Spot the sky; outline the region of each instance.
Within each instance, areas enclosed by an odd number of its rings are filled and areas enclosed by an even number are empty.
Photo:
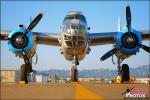
[[[13,30],[18,28],[18,24],[23,24],[27,27],[30,22],[30,15],[33,19],[38,13],[43,12],[44,16],[40,22],[33,30],[34,31],[40,32],[61,33],[60,28],[62,24],[63,19],[68,12],[74,10],[81,11],[85,15],[88,25],[91,28],[90,33],[95,32],[108,32],[117,31],[117,19],[119,15],[121,19],[121,25],[122,29],[126,24],[125,8],[128,3],[131,7],[132,19],[132,28],[139,30],[148,30],[150,25],[149,24],[149,10],[150,4],[149,6],[149,1],[110,1],[54,1],[35,1],[37,2],[29,1],[1,1],[1,30]],[[33,65],[33,69],[39,70],[58,69],[62,69],[69,70],[71,67],[71,62],[67,61],[64,56],[60,54],[59,49],[60,47],[51,46],[47,45],[38,45],[37,47],[38,61],[37,65]],[[81,61],[79,67],[78,65],[79,70],[86,69],[99,69],[104,68],[117,69],[116,65],[112,65],[111,57],[108,59],[102,62],[99,60],[101,56],[107,52],[112,49],[112,44],[107,45],[102,45],[91,47],[91,51],[89,55],[86,55],[85,59]],[[1,41],[1,69],[19,69],[21,64],[24,63],[22,59],[16,57],[9,49],[6,41]],[[123,63],[127,63],[132,68],[136,68],[136,67],[149,64],[149,54],[140,48],[140,52],[125,60]],[[143,41],[143,44],[149,46],[149,41]]]

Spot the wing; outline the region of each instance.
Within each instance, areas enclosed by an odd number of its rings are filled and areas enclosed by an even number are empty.
[[[30,32],[32,33],[34,38],[35,38],[35,42],[38,44],[42,44],[56,46],[60,46],[59,40],[61,36],[61,34],[59,33],[52,33],[38,32]],[[1,31],[0,38],[2,40],[7,40],[8,38],[8,36],[11,31],[7,30],[3,30],[5,31]]]
[[[61,39],[61,34],[59,33],[44,33],[36,32],[32,32],[36,40],[34,41],[38,44],[42,44],[56,46],[61,46],[61,44],[59,42],[60,37]]]
[[[140,30],[142,31],[138,31],[142,34],[142,39],[145,40],[150,40],[150,30]]]
[[[89,45],[92,46],[100,45],[109,44],[114,44],[115,43],[115,39],[116,35],[120,32],[104,32],[102,33],[89,33],[89,37],[90,41]],[[141,33],[143,41],[144,40],[150,40],[150,31],[148,30],[141,30],[143,31],[138,31]]]
[[[91,46],[100,45],[107,44],[111,44],[115,43],[115,39],[114,39],[118,32],[105,32],[103,33],[90,33],[89,35],[90,41],[89,45]]]
[[[8,36],[10,32],[9,30],[3,30],[2,32],[1,30],[0,36],[0,40],[7,40],[8,38]]]

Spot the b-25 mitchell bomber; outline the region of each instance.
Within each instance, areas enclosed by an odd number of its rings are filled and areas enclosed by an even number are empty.
[[[150,47],[146,46],[142,44],[142,40],[150,40],[150,32],[149,30],[141,31],[143,30],[138,31],[132,28],[131,25],[131,13],[130,8],[127,4],[126,9],[126,19],[127,23],[125,28],[121,30],[119,24],[117,32],[109,32],[89,33],[90,27],[88,27],[86,19],[84,15],[79,11],[72,11],[68,13],[65,17],[63,21],[62,33],[54,33],[36,32],[32,32],[32,30],[39,22],[43,16],[43,13],[39,13],[26,29],[23,24],[19,24],[19,29],[16,29],[12,31],[1,30],[0,39],[3,40],[7,40],[9,49],[17,56],[18,56],[24,59],[25,65],[24,63],[21,67],[20,81],[26,83],[28,83],[28,74],[32,73],[33,72],[32,67],[32,58],[36,53],[36,49],[37,44],[42,44],[46,45],[59,46],[60,48],[60,53],[63,54],[66,59],[72,62],[71,76],[71,80],[74,81],[78,81],[78,76],[77,65],[79,65],[79,61],[80,61],[84,59],[86,55],[90,53],[90,46],[96,46],[106,44],[113,44],[113,49],[104,54],[99,60],[103,61],[110,57],[114,55],[116,55],[118,59],[118,75],[121,75],[122,79],[122,83],[125,81],[129,81],[130,74],[129,73],[129,67],[126,63],[121,69],[120,63],[125,59],[126,59],[131,56],[136,54],[139,50],[141,48],[147,52],[150,53]]]

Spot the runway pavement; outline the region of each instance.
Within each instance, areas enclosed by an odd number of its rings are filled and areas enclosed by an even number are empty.
[[[104,99],[108,100],[112,99],[113,100],[117,100],[124,99],[124,95],[120,95],[124,92],[126,92],[127,87],[130,88],[134,87],[135,91],[137,89],[144,89],[144,93],[145,91],[149,92],[149,85],[147,84],[107,84],[89,83],[73,83],[55,84],[49,84],[51,83],[45,84],[38,84],[34,83],[24,84],[16,84],[12,83],[6,84],[2,83],[1,86],[1,100],[41,100],[75,100],[73,99],[82,100],[99,100]],[[149,94],[145,94],[148,96],[149,98]]]

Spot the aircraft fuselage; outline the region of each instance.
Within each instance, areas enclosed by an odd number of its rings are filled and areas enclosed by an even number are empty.
[[[87,29],[88,30],[86,21],[85,17],[80,13],[82,12],[70,12],[69,14],[65,16],[65,18],[63,22],[63,27],[62,31],[63,29],[62,36],[62,48],[64,56],[66,59],[71,61],[75,58],[73,57],[77,57],[78,60],[82,60],[85,56],[87,52],[88,48],[88,33]]]

